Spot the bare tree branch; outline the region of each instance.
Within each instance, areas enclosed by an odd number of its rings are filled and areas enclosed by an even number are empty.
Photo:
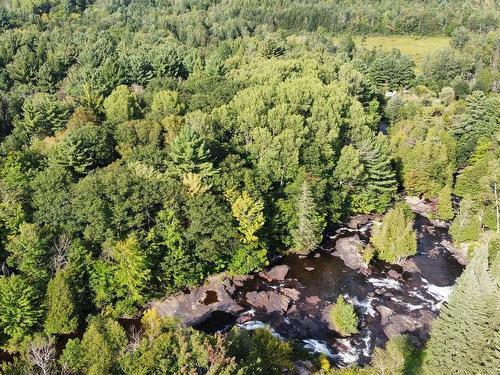
[[[39,342],[31,342],[28,352],[28,359],[30,363],[34,366],[39,369],[39,373],[43,375],[50,375],[55,373],[53,366],[56,355],[56,350],[52,341],[46,341]]]

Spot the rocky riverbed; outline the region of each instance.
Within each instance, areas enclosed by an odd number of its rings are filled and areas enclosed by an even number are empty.
[[[425,216],[418,214],[415,225],[418,237],[418,253],[400,265],[390,265],[376,261],[368,268],[363,265],[355,248],[368,242],[373,216],[360,216],[353,218],[344,226],[334,229],[324,242],[321,249],[306,256],[292,254],[284,257],[273,267],[258,274],[231,278],[220,275],[212,277],[202,286],[151,304],[163,316],[174,316],[187,325],[209,332],[226,330],[235,325],[248,329],[267,327],[278,337],[297,341],[312,352],[323,353],[340,367],[367,363],[375,346],[382,346],[388,338],[405,333],[412,335],[416,344],[422,343],[427,339],[431,323],[436,317],[440,307],[447,299],[455,281],[462,271],[463,265],[449,252],[451,244],[446,229],[431,223]],[[340,293],[354,304],[360,316],[360,333],[348,338],[342,338],[328,323],[328,311]]]

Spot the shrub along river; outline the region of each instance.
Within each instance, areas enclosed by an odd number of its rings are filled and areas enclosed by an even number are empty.
[[[351,220],[348,226],[334,228],[319,250],[306,256],[291,254],[275,262],[274,267],[257,275],[229,278],[211,277],[205,285],[151,304],[162,315],[176,316],[186,324],[207,332],[225,331],[236,325],[246,329],[266,327],[277,337],[296,341],[309,351],[325,354],[340,367],[367,363],[375,346],[381,346],[392,336],[409,333],[417,345],[427,340],[431,323],[448,297],[456,278],[461,274],[463,267],[448,250],[452,248],[447,229],[434,226],[425,216],[417,215],[415,224],[418,240],[418,254],[397,265],[391,265],[378,261],[373,262],[369,268],[363,267],[355,249],[360,244],[366,244],[369,239],[371,220],[366,217]],[[328,323],[328,312],[340,293],[355,306],[360,319],[360,332],[350,337],[341,337]]]

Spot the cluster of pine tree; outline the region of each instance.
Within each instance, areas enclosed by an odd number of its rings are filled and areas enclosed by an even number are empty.
[[[431,336],[426,349],[425,367],[426,374],[494,374],[498,372],[498,365],[500,361],[499,347],[500,341],[500,290],[498,280],[493,277],[488,260],[488,245],[483,245],[476,249],[473,259],[459,279],[449,300],[440,313],[439,318],[433,323]],[[491,266],[498,267],[498,260]]]

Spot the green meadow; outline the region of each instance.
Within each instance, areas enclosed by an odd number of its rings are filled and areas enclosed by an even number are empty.
[[[395,48],[400,50],[404,54],[410,55],[416,64],[417,71],[419,71],[422,63],[426,56],[439,49],[441,49],[449,46],[450,37],[429,37],[407,36],[371,36],[369,37],[354,37],[357,47],[364,47],[370,49],[375,49],[373,48],[388,50]]]

